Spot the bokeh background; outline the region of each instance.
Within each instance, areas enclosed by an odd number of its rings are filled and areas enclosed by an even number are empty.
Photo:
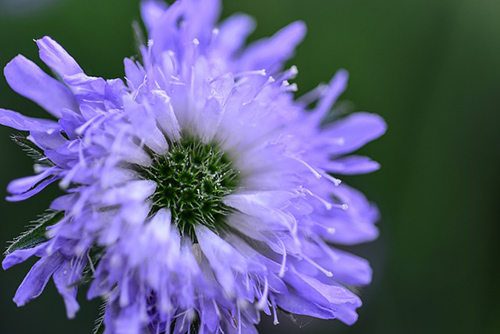
[[[346,182],[359,188],[380,206],[383,216],[379,224],[381,235],[376,242],[358,247],[354,251],[368,258],[374,269],[374,283],[362,291],[363,302],[358,323],[349,327],[335,321],[290,320],[281,315],[282,326],[274,327],[265,317],[261,326],[262,333],[441,333],[500,333],[500,209],[500,0],[225,0],[224,16],[240,11],[254,15],[259,25],[252,39],[268,36],[289,22],[300,19],[308,24],[309,33],[292,63],[298,66],[300,73],[297,82],[302,93],[322,82],[327,82],[338,68],[348,68],[351,77],[348,91],[342,96],[344,108],[377,112],[386,119],[390,129],[384,137],[360,150],[381,162],[383,168],[375,174],[344,178]],[[135,54],[131,26],[132,20],[139,20],[138,0],[0,0],[0,63],[2,67],[19,52],[37,61],[37,50],[32,40],[48,34],[56,39],[77,59],[88,74],[112,78],[123,76],[122,58]],[[51,282],[41,297],[20,309],[10,300],[30,265],[24,264],[0,274],[0,333],[90,333],[100,302],[84,302],[85,291],[81,291],[82,309],[74,320],[66,320],[62,301]],[[54,187],[35,199],[13,204],[0,200],[0,242],[10,240],[23,231],[25,225],[44,210],[58,191]],[[6,186],[11,179],[31,174],[31,162],[9,138],[11,129],[0,128],[0,197],[4,199]],[[44,117],[39,107],[14,93],[1,77],[0,82],[0,106],[30,115]]]

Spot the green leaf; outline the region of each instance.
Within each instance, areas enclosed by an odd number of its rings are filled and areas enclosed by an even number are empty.
[[[13,136],[12,134],[11,139],[25,151],[29,157],[33,159],[36,163],[45,165],[54,166],[53,162],[48,159],[42,149],[41,149],[23,135],[19,134]]]
[[[94,334],[103,334],[105,330],[104,322],[103,319],[100,319],[96,326],[94,330]]]
[[[93,334],[103,334],[105,330],[104,319],[105,312],[106,310],[107,300],[105,300],[101,306],[100,308],[99,315],[98,319],[95,322],[95,326],[93,332]]]
[[[36,225],[32,228],[15,239],[5,252],[6,255],[11,253],[17,250],[25,249],[34,247],[48,240],[46,233],[46,228],[55,224],[61,220],[64,216],[64,211],[58,211],[46,214],[36,221]]]
[[[138,60],[141,61],[142,59],[142,54],[141,47],[146,46],[147,44],[142,27],[138,21],[133,21],[132,23],[132,27],[134,39],[134,45]]]

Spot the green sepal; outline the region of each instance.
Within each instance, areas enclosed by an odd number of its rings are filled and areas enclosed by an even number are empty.
[[[37,224],[32,228],[15,239],[5,252],[5,256],[17,250],[32,248],[48,240],[46,235],[46,231],[47,227],[51,226],[59,222],[64,216],[64,211],[58,211],[54,212],[51,212],[44,215],[34,223]]]

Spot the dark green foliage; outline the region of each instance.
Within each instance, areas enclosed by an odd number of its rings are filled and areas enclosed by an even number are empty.
[[[35,226],[15,239],[5,252],[5,254],[9,254],[17,250],[31,248],[36,246],[48,240],[46,236],[46,228],[55,224],[61,220],[64,216],[64,211],[59,211],[57,212],[51,212],[42,216],[42,217],[35,222],[36,224]]]
[[[40,164],[54,166],[54,165],[45,155],[42,149],[41,149],[23,135],[19,134],[11,135],[11,139],[25,151],[29,157],[33,159],[35,163]]]
[[[103,334],[105,331],[104,320],[104,316],[107,304],[107,303],[106,299],[101,306],[100,308],[99,315],[98,319],[95,322],[95,326],[93,330],[93,334]]]

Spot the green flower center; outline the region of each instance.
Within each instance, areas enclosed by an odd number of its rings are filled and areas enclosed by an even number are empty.
[[[202,224],[214,230],[224,224],[224,218],[231,210],[223,204],[222,199],[234,191],[238,185],[240,172],[234,166],[228,155],[215,144],[204,144],[197,140],[189,138],[178,142],[172,142],[168,153],[164,156],[155,156],[153,165],[144,171],[144,177],[155,181],[158,186],[153,198],[153,212],[163,208],[169,208],[172,214],[172,218],[182,235],[188,235],[194,237],[194,225]]]

